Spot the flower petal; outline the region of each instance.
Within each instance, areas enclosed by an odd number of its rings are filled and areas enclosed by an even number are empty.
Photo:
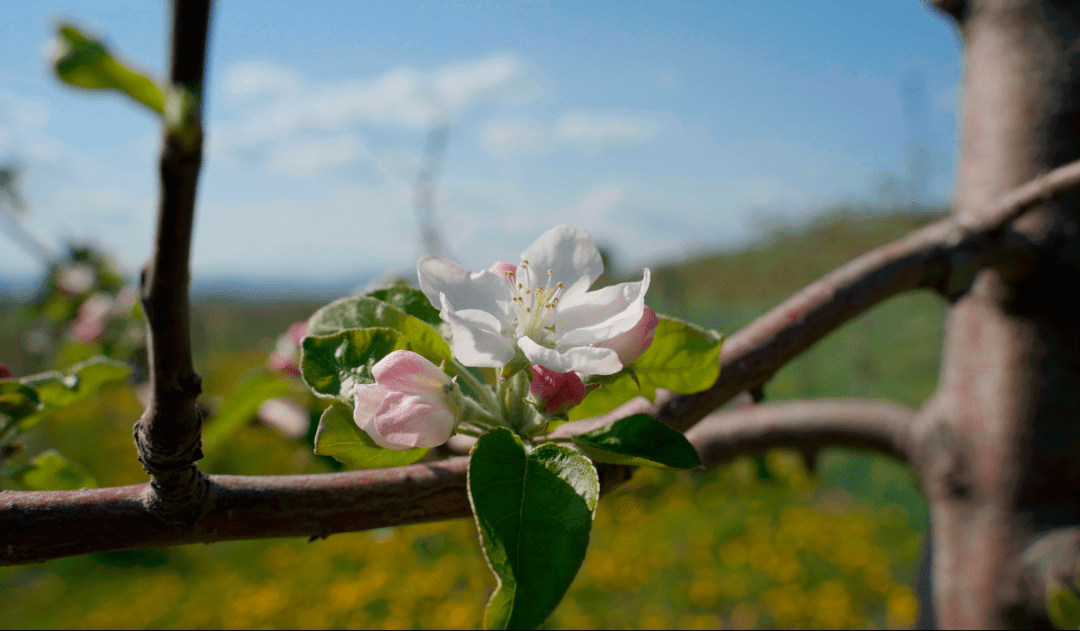
[[[642,317],[636,325],[629,330],[603,342],[597,342],[594,346],[609,348],[616,351],[622,364],[628,365],[645,353],[651,345],[655,336],[655,330],[658,323],[658,317],[650,307],[645,306]]]
[[[387,390],[378,384],[363,384],[355,387],[353,394],[355,404],[354,421],[360,429],[369,435],[375,443],[382,447],[394,450],[401,450],[408,449],[408,447],[390,442],[377,432],[374,422],[374,418],[377,411],[387,394]]]
[[[375,415],[375,428],[387,441],[410,448],[429,448],[444,444],[455,431],[455,417],[440,395],[414,395],[397,392],[389,392],[383,401]]]
[[[585,232],[567,225],[562,225],[549,230],[542,235],[522,253],[522,259],[528,261],[529,281],[522,279],[525,275],[520,268],[517,275],[517,281],[530,286],[545,285],[547,281],[547,270],[551,269],[553,282],[563,282],[568,288],[584,277],[588,279],[586,290],[603,272],[603,263],[599,252],[590,236]]]
[[[556,344],[560,347],[592,344],[610,339],[634,327],[641,319],[644,308],[644,299],[650,283],[650,270],[646,267],[642,281],[617,284],[584,294],[572,301],[560,301],[560,307],[552,321],[556,331]]]
[[[432,393],[441,393],[443,387],[450,383],[450,378],[433,363],[415,352],[406,350],[397,350],[388,354],[372,367],[372,373],[377,383],[390,391],[421,395]]]
[[[572,347],[564,350],[549,349],[526,337],[518,340],[518,345],[526,356],[532,363],[544,366],[558,372],[568,372],[572,371],[587,375],[604,375],[618,373],[623,367],[615,351],[611,349],[583,346]]]
[[[421,259],[417,265],[420,288],[434,306],[441,305],[440,295],[445,294],[451,298],[451,305],[455,310],[476,309],[491,313],[504,320],[509,320],[512,309],[512,298],[505,278],[486,270],[474,274],[456,262],[440,257],[428,256]]]
[[[441,316],[450,325],[453,339],[453,353],[462,364],[473,367],[489,367],[498,368],[509,362],[515,354],[512,342],[501,334],[502,324],[496,316],[482,310],[469,310],[457,311],[449,306],[444,297],[442,302],[443,308]]]

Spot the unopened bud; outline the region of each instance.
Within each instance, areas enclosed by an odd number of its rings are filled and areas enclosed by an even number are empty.
[[[580,403],[586,397],[586,388],[580,377],[574,372],[561,373],[539,365],[532,365],[533,378],[530,388],[530,398],[537,404],[549,415],[557,415],[567,411]]]

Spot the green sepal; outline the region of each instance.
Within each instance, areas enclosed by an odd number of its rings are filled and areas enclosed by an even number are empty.
[[[375,382],[370,369],[380,360],[394,350],[409,350],[417,353],[437,365],[450,360],[450,348],[429,326],[410,316],[401,330],[382,327],[374,328],[351,329],[323,337],[315,336],[305,337],[302,344],[301,373],[306,384],[317,394],[336,398],[342,401],[351,401],[353,389],[357,385]]]
[[[27,465],[17,469],[10,475],[14,481],[30,490],[75,490],[85,488],[97,488],[97,483],[91,474],[83,467],[69,460],[54,449],[49,449],[39,454]]]
[[[691,323],[660,315],[652,343],[648,350],[623,371],[608,379],[592,379],[602,385],[590,392],[581,403],[570,411],[570,420],[578,420],[604,414],[638,396],[654,401],[656,389],[660,388],[683,394],[698,392],[709,388],[718,378],[720,369],[719,358],[724,336],[714,330],[707,330]]]
[[[103,43],[88,36],[72,25],[62,23],[57,29],[67,48],[54,64],[54,70],[59,78],[70,85],[91,90],[116,90],[127,95],[160,115],[164,113],[165,103],[163,91],[154,80],[122,63],[112,56]]]
[[[469,494],[486,559],[498,582],[485,613],[485,627],[491,629],[526,629],[538,627],[558,605],[577,573],[584,558],[599,492],[598,476],[591,462],[575,449],[565,445],[548,443],[528,452],[519,437],[508,429],[499,428],[482,435],[472,450],[468,475]]]
[[[420,448],[398,451],[384,448],[375,443],[367,434],[356,425],[352,412],[346,405],[334,401],[322,414],[315,438],[315,455],[334,457],[350,469],[367,469],[396,467],[415,463],[425,456],[430,449]]]
[[[635,414],[590,432],[572,437],[574,444],[593,460],[600,462],[679,470],[697,469],[702,466],[699,455],[683,434],[647,414]]]

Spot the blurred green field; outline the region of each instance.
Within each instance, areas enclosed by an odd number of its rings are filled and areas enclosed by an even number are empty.
[[[826,450],[811,474],[795,453],[777,450],[760,459],[744,458],[715,471],[677,474],[641,469],[628,484],[601,500],[585,566],[545,628],[910,628],[918,614],[911,586],[928,512],[906,468],[884,458],[840,450]],[[0,570],[0,626],[7,628],[477,628],[494,581],[484,566],[472,522],[459,521],[332,536],[325,541],[267,540],[92,555]],[[851,257],[929,221],[927,216],[872,217],[850,212],[776,235],[755,248],[654,267],[652,308],[730,334],[802,285]],[[945,304],[930,294],[911,294],[891,301],[853,321],[785,368],[765,389],[768,400],[842,396],[877,397],[915,407],[932,392],[937,376]],[[204,379],[205,401],[213,408],[235,383],[262,371],[275,338],[291,322],[309,315],[318,304],[237,304],[219,299],[195,305],[196,364]],[[119,386],[61,412],[26,437],[33,447],[54,447],[87,468],[102,486],[147,481],[135,457],[130,430],[142,409],[131,387]],[[248,474],[317,472],[332,470],[305,445],[262,425],[249,424],[201,463],[209,472]],[[1,353],[16,333],[0,316]]]

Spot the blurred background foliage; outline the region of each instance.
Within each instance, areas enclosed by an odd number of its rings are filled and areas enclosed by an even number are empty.
[[[918,617],[913,585],[928,513],[908,468],[885,458],[843,450],[824,450],[810,472],[797,452],[778,450],[759,458],[743,458],[714,471],[681,473],[639,470],[632,480],[600,501],[585,566],[545,628],[909,628]],[[265,540],[96,554],[0,570],[0,626],[11,628],[476,628],[492,586],[470,519],[331,536],[328,540]],[[53,447],[89,471],[101,486],[143,483],[147,479],[135,457],[130,428],[142,412],[138,382],[145,359],[140,350],[139,311],[130,289],[90,248],[76,248],[43,281],[41,292],[29,305],[0,297],[0,359],[18,376],[106,353],[136,365],[131,383],[117,384],[54,414],[21,438],[30,454]],[[196,299],[193,310],[196,365],[204,380],[207,440],[215,445],[200,464],[208,472],[253,475],[332,471],[341,465],[312,455],[310,423],[321,406],[287,369],[294,342],[287,326],[310,315],[320,304],[252,302],[221,297]],[[927,213],[880,216],[842,207],[812,223],[777,230],[757,245],[734,252],[703,254],[654,266],[652,308],[730,334],[811,280],[856,255],[934,219]],[[876,397],[916,407],[932,392],[937,376],[945,305],[931,294],[910,294],[890,301],[851,322],[785,368],[765,388],[767,400],[844,396]],[[100,293],[97,306],[82,307]]]

